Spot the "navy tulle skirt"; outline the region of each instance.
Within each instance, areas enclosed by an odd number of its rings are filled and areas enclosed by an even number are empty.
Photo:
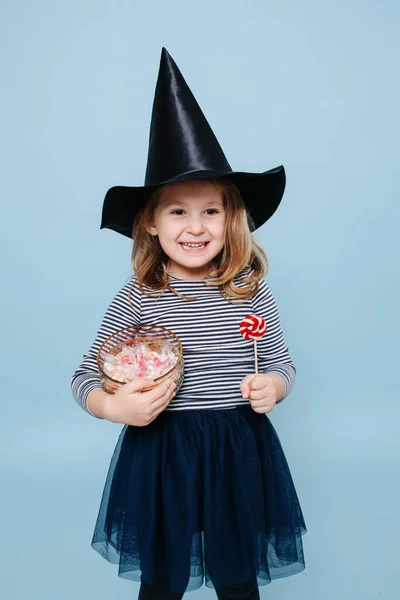
[[[119,565],[118,575],[139,582],[168,581],[172,592],[181,593],[199,588],[204,581],[208,587],[219,588],[256,578],[259,585],[267,584],[273,579],[295,574],[305,569],[301,535],[307,531],[288,466],[276,433],[267,416],[255,413],[248,404],[234,409],[165,411],[146,427],[125,426],[121,433],[111,461],[93,537],[92,547],[109,561]]]

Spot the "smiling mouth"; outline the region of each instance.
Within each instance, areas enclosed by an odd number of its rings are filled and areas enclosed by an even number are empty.
[[[211,242],[179,242],[180,244],[186,248],[204,248],[208,244]]]
[[[180,244],[184,249],[192,251],[205,249],[204,248],[209,244],[209,242],[195,243],[188,243],[180,242]]]

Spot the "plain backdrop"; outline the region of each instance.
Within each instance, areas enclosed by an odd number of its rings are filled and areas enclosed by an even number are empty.
[[[270,258],[269,283],[278,303],[286,339],[299,373],[293,393],[270,415],[284,446],[309,528],[304,539],[307,567],[303,573],[261,588],[261,598],[279,600],[368,600],[397,598],[399,566],[399,305],[399,208],[400,4],[395,1],[240,0],[164,1],[141,0],[4,0],[0,1],[1,78],[1,319],[1,493],[0,596],[6,600],[135,599],[139,585],[117,577],[116,570],[89,547],[109,461],[121,427],[86,415],[70,396],[70,377],[91,344],[108,303],[130,275],[130,241],[113,232],[99,229],[102,202],[107,189],[116,184],[143,185],[151,110],[162,45],[172,54],[206,115],[234,170],[262,171],[284,163],[288,179],[284,200],[275,216],[255,234]],[[205,587],[190,594],[203,600],[215,596]]]

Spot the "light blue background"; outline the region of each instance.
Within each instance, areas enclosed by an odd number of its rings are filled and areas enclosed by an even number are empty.
[[[2,0],[1,5],[1,194],[2,300],[1,521],[0,595],[6,600],[135,599],[139,585],[117,578],[115,567],[105,562],[89,546],[108,464],[120,427],[85,415],[72,399],[68,380],[93,339],[106,306],[130,273],[130,241],[110,231],[99,231],[102,201],[108,186],[143,184],[149,122],[161,48],[164,44],[177,62],[216,133],[234,169],[260,171],[284,163],[288,176],[287,193],[275,217],[256,234],[270,257],[269,281],[278,302],[286,338],[299,372],[297,385],[291,396],[272,415],[288,457],[309,528],[305,543],[307,571],[261,589],[262,599],[393,600],[398,594],[400,525],[399,520],[399,243],[399,4],[394,1],[224,0],[139,2],[119,0],[20,1]],[[203,588],[191,596],[210,599],[214,592]]]

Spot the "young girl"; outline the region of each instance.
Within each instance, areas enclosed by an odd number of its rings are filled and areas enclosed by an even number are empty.
[[[124,425],[111,461],[92,542],[93,548],[109,561],[119,565],[119,576],[141,582],[139,600],[176,599],[206,583],[215,589],[219,599],[258,599],[258,587],[276,578],[300,572],[304,567],[301,536],[306,530],[297,496],[279,440],[266,414],[291,391],[296,372],[284,341],[276,304],[265,279],[267,258],[250,233],[272,215],[282,197],[285,181],[283,167],[257,175],[232,172],[204,116],[172,58],[164,48],[154,102],[146,183],[142,188],[112,188],[107,195],[103,211],[103,225],[134,238],[132,261],[134,274],[110,304],[94,342],[72,378],[73,396],[91,415]],[[174,332],[181,340],[185,362],[184,383],[177,394],[172,382],[165,382],[146,392],[149,380],[136,380],[126,384],[112,396],[102,389],[96,366],[96,353],[104,340],[120,328],[138,324],[160,325]],[[254,373],[254,342],[243,339],[238,325],[250,313],[264,318],[269,329],[258,341],[258,374]]]

